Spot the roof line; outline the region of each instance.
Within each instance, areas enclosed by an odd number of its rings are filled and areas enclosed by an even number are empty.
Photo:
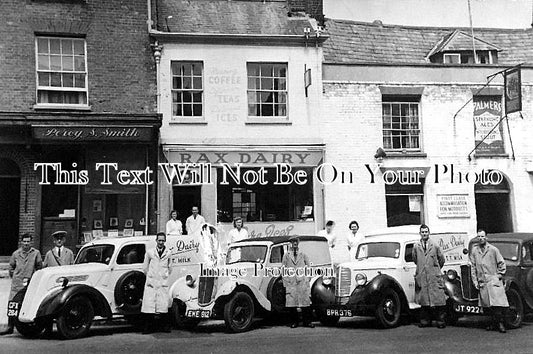
[[[400,28],[413,29],[424,29],[433,30],[437,29],[454,31],[452,30],[469,30],[469,27],[459,26],[414,26],[394,24],[383,24],[377,25],[372,22],[357,21],[353,20],[327,18],[325,18],[326,28],[328,20],[333,22],[359,25],[364,25],[374,27]],[[500,32],[503,30],[507,31],[520,32],[525,32],[530,31],[533,29],[528,27],[524,28],[500,28],[478,27],[474,27],[474,30],[479,30]]]

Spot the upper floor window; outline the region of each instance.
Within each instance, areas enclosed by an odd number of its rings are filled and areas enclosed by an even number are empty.
[[[382,100],[383,136],[383,144],[385,149],[390,150],[420,150],[420,138],[419,97],[404,96],[384,96]]]
[[[88,100],[87,69],[86,58],[86,44],[84,39],[76,38],[44,37],[36,37],[37,66],[37,104],[50,105],[88,105]]]
[[[279,63],[247,63],[248,81],[248,115],[252,117],[287,117],[287,64]]]
[[[442,61],[444,64],[496,64],[498,61],[497,51],[481,50],[476,51],[477,63],[474,58],[474,51],[462,51],[454,53],[444,53],[442,56]],[[437,60],[438,62],[438,55],[431,61],[435,62]]]
[[[171,66],[172,70],[172,117],[203,117],[203,66],[202,62],[172,62]]]

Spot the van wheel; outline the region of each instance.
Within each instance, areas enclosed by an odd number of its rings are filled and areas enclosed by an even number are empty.
[[[120,309],[126,313],[133,312],[139,312],[141,307],[146,277],[141,271],[131,271],[122,275],[117,282],[114,291],[114,295],[116,304],[120,305]]]
[[[381,327],[386,328],[390,328],[398,326],[400,322],[401,314],[401,305],[400,298],[396,291],[389,289],[385,289],[380,300],[377,305],[376,310],[376,317]]]
[[[254,302],[250,295],[244,292],[238,292],[224,305],[224,318],[227,329],[235,333],[244,332],[250,329],[254,315]]]
[[[66,339],[73,339],[82,337],[88,334],[94,315],[94,310],[91,302],[86,296],[76,296],[67,301],[67,302],[63,308],[57,320],[57,328],[60,336]]]
[[[507,328],[515,329],[520,327],[524,317],[524,308],[522,298],[518,291],[514,289],[509,289],[507,292],[507,296],[509,304],[509,308],[505,317],[505,324]]]
[[[186,305],[181,301],[177,299],[174,299],[172,306],[170,310],[172,323],[176,329],[184,329],[191,330],[195,328],[199,324],[201,320],[196,318],[189,318],[185,317]]]
[[[25,337],[30,338],[34,338],[40,335],[44,329],[44,325],[43,324],[34,322],[28,323],[20,322],[17,318],[15,321],[15,326],[18,332],[24,336]]]

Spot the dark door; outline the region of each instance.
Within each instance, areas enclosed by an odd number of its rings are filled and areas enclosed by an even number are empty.
[[[510,205],[510,193],[509,184],[504,176],[501,183],[497,185],[488,184],[484,185],[479,183],[475,185],[475,199],[477,222],[477,227],[486,230],[487,233],[512,232],[513,230],[512,217]]]
[[[16,163],[11,160],[5,159],[0,159],[0,256],[9,256],[18,248],[19,230],[20,196],[20,171]]]
[[[175,186],[173,189],[173,210],[176,210],[178,213],[178,219],[182,222],[183,228],[183,232],[186,233],[185,227],[185,223],[187,218],[192,214],[191,210],[193,206],[197,206],[202,214],[201,203],[201,186]],[[166,217],[170,218],[170,214]]]

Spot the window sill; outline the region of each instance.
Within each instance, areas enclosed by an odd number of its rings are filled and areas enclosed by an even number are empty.
[[[292,125],[292,122],[287,119],[286,117],[276,118],[269,118],[257,117],[259,118],[251,117],[247,117],[249,118],[245,121],[245,125]]]
[[[192,118],[176,117],[172,117],[170,121],[170,125],[179,124],[183,124],[202,125],[206,125],[208,124],[206,120],[202,117],[198,118]]]
[[[385,150],[386,154],[386,158],[400,158],[409,157],[409,158],[413,157],[426,158],[428,154],[420,151],[389,151]]]
[[[85,111],[89,111],[91,110],[91,106],[87,105],[73,105],[53,104],[35,104],[34,106],[33,104],[33,109],[38,110],[72,110]]]

